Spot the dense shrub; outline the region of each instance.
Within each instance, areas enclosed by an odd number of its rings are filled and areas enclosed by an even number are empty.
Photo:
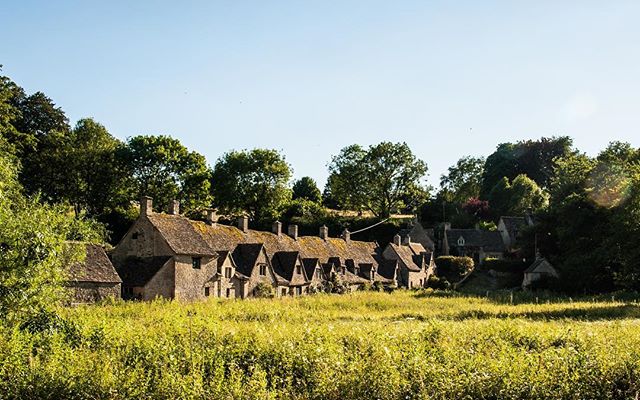
[[[433,289],[437,289],[444,290],[449,289],[451,285],[449,281],[445,278],[439,278],[439,277],[435,275],[431,275],[428,280],[427,283],[427,287]]]
[[[253,291],[254,293],[254,297],[261,298],[270,298],[274,297],[274,290],[272,285],[263,282],[259,282],[256,286]]]
[[[472,258],[468,257],[441,256],[436,259],[437,273],[440,278],[444,278],[453,283],[458,282],[474,269],[474,262]]]

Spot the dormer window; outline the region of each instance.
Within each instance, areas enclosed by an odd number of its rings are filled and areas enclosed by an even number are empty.
[[[296,268],[296,274],[302,274],[301,266],[299,265],[297,265]]]
[[[321,271],[320,267],[317,267],[315,270],[315,274],[317,278],[320,278],[321,276]]]
[[[202,258],[200,257],[193,257],[192,260],[192,268],[195,269],[201,269]]]
[[[461,236],[459,237],[457,242],[458,246],[464,246],[465,244],[465,239]]]
[[[230,267],[226,267],[225,270],[225,278],[231,278],[232,276],[232,268]]]
[[[262,276],[266,276],[267,267],[266,264],[260,264],[260,275]]]

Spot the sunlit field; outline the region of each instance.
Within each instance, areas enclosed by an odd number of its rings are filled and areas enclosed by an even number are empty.
[[[350,295],[317,295],[294,299],[222,301],[189,304],[169,302],[107,304],[59,310],[60,319],[49,318],[19,329],[0,328],[0,398],[148,399],[412,399],[416,398],[455,399],[633,399],[640,388],[640,309],[634,300],[592,299],[583,301],[502,295],[491,298],[454,296],[450,294],[400,291],[390,294],[363,291]]]

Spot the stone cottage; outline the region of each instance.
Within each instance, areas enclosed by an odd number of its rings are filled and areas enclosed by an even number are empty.
[[[433,272],[433,262],[432,252],[428,252],[420,243],[412,243],[411,238],[407,237],[403,245],[402,239],[398,233],[394,237],[393,242],[389,243],[383,252],[383,258],[390,260],[396,260],[398,263],[398,267],[395,273],[398,287],[413,288],[421,288],[426,286],[429,275]]]
[[[520,238],[523,230],[530,226],[531,219],[524,217],[501,216],[498,222],[497,229],[502,238],[506,251],[513,252],[517,251],[517,242]]]
[[[123,280],[123,297],[149,300],[158,297],[192,300],[204,298],[214,290],[213,279],[218,270],[218,255],[195,229],[189,220],[179,214],[179,203],[174,202],[168,214],[154,213],[152,207],[152,198],[145,197],[141,200],[139,217],[112,252],[112,259]]]
[[[524,278],[522,283],[522,287],[526,288],[535,282],[547,278],[559,278],[559,273],[551,263],[545,258],[537,254],[536,259],[533,264],[524,271]]]
[[[75,246],[78,250],[82,252],[82,261],[71,264],[69,268],[69,275],[65,285],[71,290],[71,303],[91,303],[100,301],[109,298],[119,298],[121,293],[121,285],[122,281],[108,257],[103,247],[96,244],[73,242],[69,242],[69,246]]]

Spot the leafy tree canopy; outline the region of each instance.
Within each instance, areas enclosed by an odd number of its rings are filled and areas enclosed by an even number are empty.
[[[291,199],[292,193],[288,186],[292,173],[291,168],[282,155],[277,150],[261,149],[254,149],[249,151],[232,151],[222,156],[216,163],[213,173],[213,193],[215,200],[215,204],[223,213],[232,214],[246,213],[254,220],[264,222],[277,218],[284,207]]]
[[[481,186],[485,160],[480,157],[475,157],[467,156],[458,160],[456,165],[449,167],[448,173],[441,176],[440,182],[441,188],[445,194],[445,196],[449,201],[461,204],[471,199],[479,197]]]
[[[309,200],[316,203],[320,203],[322,200],[322,195],[315,181],[310,177],[303,177],[295,182],[293,186],[293,199],[304,199]]]
[[[189,150],[176,139],[162,136],[137,136],[129,139],[120,156],[131,171],[133,178],[133,191],[137,198],[146,195],[154,198],[154,204],[157,208],[166,210],[173,200],[180,200],[182,209],[187,213],[211,206],[211,171],[205,159],[201,154]]]
[[[383,142],[365,149],[357,145],[347,146],[338,155],[333,157],[329,167],[330,176],[327,183],[331,196],[341,208],[357,210],[369,210],[379,217],[387,217],[395,210],[408,206],[417,207],[425,197],[426,190],[421,182],[427,172],[427,164],[416,157],[406,143],[397,143]],[[414,205],[412,199],[418,199]]]

